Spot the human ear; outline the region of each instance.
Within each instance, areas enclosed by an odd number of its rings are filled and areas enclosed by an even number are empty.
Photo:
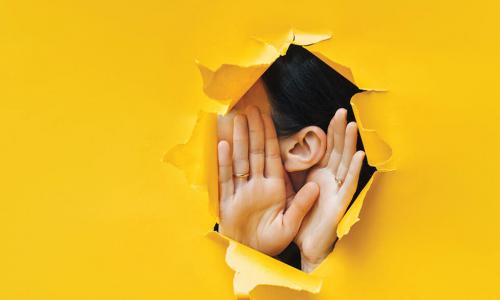
[[[293,135],[280,139],[280,145],[281,155],[286,172],[293,172],[306,170],[310,168],[320,161],[326,150],[326,134],[322,129],[316,126],[308,126]]]

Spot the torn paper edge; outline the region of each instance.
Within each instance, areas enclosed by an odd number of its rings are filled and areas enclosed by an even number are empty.
[[[233,284],[235,295],[240,298],[247,298],[252,290],[259,285],[270,285],[279,286],[301,291],[307,291],[313,293],[319,293],[323,279],[307,280],[314,277],[314,272],[310,274],[297,270],[275,259],[214,232],[209,232],[208,236],[214,239],[214,234],[227,241],[226,262],[235,272]],[[264,55],[257,59],[258,64],[243,66],[232,64],[222,64],[213,71],[196,61],[203,79],[203,90],[208,97],[218,101],[228,107],[226,111],[230,110],[236,103],[261,76],[265,71],[279,56],[284,55],[291,44],[307,46],[330,39],[331,34],[314,34],[298,33],[292,29],[286,36],[280,46],[257,38],[265,47]],[[383,167],[389,164],[392,158],[392,150],[378,135],[375,130],[363,128],[358,109],[355,104],[351,103],[363,143],[368,139],[380,141],[380,145],[386,145],[391,152],[384,161],[372,161],[370,151],[365,152],[370,165],[375,166],[377,170],[363,189],[339,223],[337,234],[339,239],[346,235],[352,226],[360,220],[359,215],[365,198],[377,174],[393,170]],[[247,79],[234,90],[226,90],[224,86],[224,80],[227,76],[226,71]],[[332,61],[325,56],[321,54],[320,59],[327,58],[325,62],[335,69],[331,63],[341,66],[350,71],[350,69]],[[304,276],[294,281],[289,272],[297,271]],[[212,205],[210,210],[218,221],[218,206]],[[214,198],[209,196],[209,202],[218,202],[218,197]],[[278,271],[285,267],[291,268],[284,272]],[[264,274],[272,274],[270,278],[263,277]],[[183,151],[182,146],[174,151]],[[351,71],[351,78],[347,78],[354,82]],[[190,141],[183,146],[188,147]],[[165,160],[170,161],[167,154]]]

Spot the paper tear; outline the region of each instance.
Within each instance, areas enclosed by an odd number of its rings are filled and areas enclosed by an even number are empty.
[[[375,130],[366,128],[363,124],[363,119],[360,115],[358,107],[364,99],[368,98],[371,93],[380,93],[380,91],[369,90],[355,95],[351,100],[351,104],[358,127],[359,132],[361,136],[369,165],[376,167],[380,171],[391,171],[395,170],[395,163],[392,159],[392,148],[379,136]]]
[[[268,65],[259,65],[248,67],[244,67],[233,65],[222,65],[214,72],[209,69],[202,64],[198,64],[204,83],[203,89],[206,95],[224,104],[229,105],[228,111],[236,102],[232,99],[240,99],[255,82],[265,71],[268,67]],[[226,79],[231,78],[231,81]]]
[[[288,48],[291,44],[302,46],[307,46],[327,40],[331,38],[331,34],[327,33],[313,34],[309,34],[292,29],[287,33],[271,41],[255,38],[254,39],[261,43],[262,47],[256,54],[255,59],[244,65],[222,64],[213,70],[198,61],[196,61],[204,82],[203,89],[207,96],[211,98],[219,101],[223,104],[228,104],[229,111],[234,105],[261,76],[274,61],[279,57],[285,55]]]
[[[218,189],[218,180],[216,174],[218,168],[217,163],[217,151],[216,147],[217,137],[217,114],[200,111],[195,126],[187,143],[178,145],[169,150],[164,156],[163,160],[175,166],[183,171],[191,187],[200,190],[207,190],[210,199],[208,205],[210,213],[214,216],[217,223],[219,214]]]
[[[311,52],[328,65],[333,69],[339,73],[344,77],[354,84],[355,84],[355,82],[353,74],[351,70],[351,69],[346,66],[342,65],[331,60],[322,54],[317,52]]]
[[[207,96],[228,106],[228,112],[236,103],[261,76],[270,65],[280,56],[285,54],[290,44],[306,46],[330,39],[331,34],[308,34],[295,30],[291,31],[272,40],[256,39],[262,44],[262,48],[253,61],[256,64],[222,64],[213,71],[197,61],[204,82],[203,89]],[[215,232],[209,232],[208,237],[226,246],[226,262],[235,272],[233,284],[235,294],[241,298],[248,298],[251,291],[258,285],[273,285],[316,293],[320,290],[322,281],[318,278],[295,269],[255,250],[234,241]],[[199,187],[206,184],[209,194],[209,210],[218,221],[218,196],[216,148],[217,139],[216,135],[217,119],[215,114],[201,112],[191,138],[186,144],[175,147],[165,156],[165,160],[184,170],[191,185]],[[357,106],[362,100],[364,93],[358,93],[351,101],[354,112],[369,164],[377,168],[370,180],[355,200],[338,225],[337,232],[339,239],[348,234],[352,226],[359,221],[359,215],[365,198],[375,178],[382,172],[393,170],[392,150],[378,135],[375,130],[365,128],[362,123]],[[354,78],[350,69],[328,59],[321,54],[317,54],[320,59],[354,83]]]
[[[233,281],[233,286],[235,294],[238,298],[249,298],[250,293],[257,285],[267,285],[280,286],[299,291],[306,291],[312,293],[319,293],[323,282],[321,278],[303,272],[262,253],[228,238],[216,232],[209,232],[207,237],[227,247],[226,256],[226,261],[230,268],[236,272]]]
[[[375,177],[377,176],[378,170],[372,176],[368,182],[358,196],[349,209],[345,214],[339,223],[337,227],[337,236],[340,240],[343,236],[348,234],[352,226],[360,220],[359,215],[367,193],[371,186]]]

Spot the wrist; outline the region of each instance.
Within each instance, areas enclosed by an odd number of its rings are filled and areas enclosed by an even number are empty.
[[[311,273],[312,272],[319,266],[326,256],[322,258],[313,260],[309,259],[301,252],[301,270],[307,273]]]
[[[324,251],[306,251],[304,252],[302,247],[299,247],[300,251],[301,259],[301,268],[303,272],[309,273],[315,270],[323,261],[333,250],[333,245],[336,243],[332,243],[330,247]]]

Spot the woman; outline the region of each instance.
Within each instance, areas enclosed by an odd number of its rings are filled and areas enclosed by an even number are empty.
[[[347,110],[350,106],[350,98],[361,90],[304,48],[292,45],[285,56],[278,58],[255,85],[239,102],[231,114],[219,122],[219,138],[220,222],[219,231],[226,236],[272,256],[280,256],[282,260],[297,265],[289,255],[291,244],[295,243],[300,253],[300,268],[307,272],[313,271],[331,251],[336,240],[336,227],[354,197],[366,183],[374,171],[364,161],[364,154],[352,112]]]

